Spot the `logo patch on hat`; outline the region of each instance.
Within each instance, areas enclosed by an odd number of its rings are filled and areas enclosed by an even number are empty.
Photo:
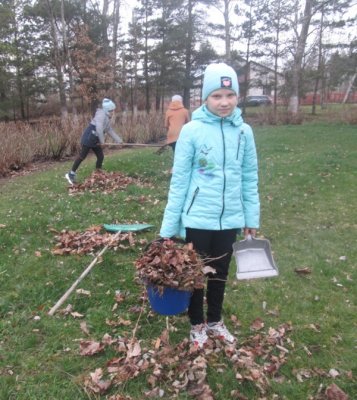
[[[232,81],[231,77],[223,76],[221,78],[221,86],[222,88],[226,88],[231,89],[232,87]]]

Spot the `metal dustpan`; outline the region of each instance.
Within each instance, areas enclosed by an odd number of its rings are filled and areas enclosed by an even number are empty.
[[[106,231],[113,232],[133,232],[146,230],[151,228],[155,225],[145,224],[104,224],[103,226]]]
[[[278,269],[274,261],[271,250],[270,242],[266,239],[257,239],[249,236],[247,239],[233,243],[233,253],[235,257],[237,267],[236,276],[238,280],[250,279],[276,276],[279,274]]]

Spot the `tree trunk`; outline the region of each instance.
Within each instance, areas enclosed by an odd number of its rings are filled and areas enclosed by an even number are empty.
[[[224,0],[224,14],[225,36],[225,55],[226,61],[229,65],[231,61],[231,40],[230,29],[229,10],[229,6],[230,0]]]
[[[118,35],[120,20],[120,0],[114,0],[113,22],[113,38],[112,59],[112,66],[113,86],[117,80],[119,80],[116,69],[118,53]]]
[[[187,29],[186,40],[185,63],[185,79],[184,83],[183,102],[186,108],[190,109],[190,100],[191,78],[192,56],[193,29],[193,4],[191,0],[188,0],[188,12]]]
[[[15,34],[14,32],[15,38],[16,47],[15,49],[16,65],[15,63],[16,71],[16,83],[18,94],[19,101],[20,105],[21,119],[25,120],[26,116],[25,111],[24,96],[23,83],[22,79],[23,79],[20,66],[21,66],[21,56],[18,45],[18,29],[17,22],[16,20]]]
[[[273,87],[274,93],[273,103],[274,105],[274,114],[276,118],[277,108],[278,84],[278,61],[279,55],[280,35],[280,23],[281,19],[280,18],[281,13],[280,6],[281,8],[281,4],[279,1],[278,7],[279,7],[278,11],[279,17],[279,22],[277,25],[276,34],[276,38],[274,56],[274,89]]]
[[[297,44],[294,57],[292,71],[292,91],[289,100],[288,109],[293,115],[297,115],[299,106],[299,89],[300,79],[302,68],[302,62],[305,50],[308,33],[312,15],[312,0],[305,0],[305,6],[304,13],[302,21],[301,31],[297,39]]]
[[[61,17],[62,27],[63,45],[66,56],[67,56],[68,66],[69,83],[70,89],[70,96],[72,108],[72,113],[74,116],[78,113],[77,112],[74,99],[74,93],[73,72],[73,65],[70,51],[68,41],[67,35],[66,24],[64,16],[64,0],[61,0]]]
[[[315,81],[313,96],[312,111],[312,115],[316,115],[316,111],[317,95],[321,78],[323,77],[321,76],[322,70],[322,35],[323,31],[324,15],[324,7],[323,5],[321,10],[320,27],[319,33],[318,52],[318,58],[317,73]],[[321,101],[321,95],[320,93],[320,103]]]
[[[53,42],[54,50],[54,62],[55,66],[59,92],[60,99],[61,113],[62,118],[66,118],[68,115],[67,105],[66,98],[64,83],[62,67],[63,67],[60,52],[56,29],[55,21],[52,8],[49,0],[47,0],[47,4],[51,23],[51,33]]]
[[[109,54],[108,50],[109,46],[108,31],[108,26],[106,20],[108,15],[109,1],[110,0],[103,0],[102,22],[101,26],[103,38],[104,46],[103,45],[105,53],[107,56]]]
[[[250,81],[250,49],[252,34],[252,24],[253,26],[252,19],[252,2],[250,2],[249,17],[249,25],[247,35],[247,39],[246,58],[245,62],[246,64],[244,81],[245,85],[243,93],[243,101],[244,99],[242,110],[244,116],[246,108],[245,101],[245,100],[248,94]]]
[[[348,98],[348,97],[353,85],[353,83],[355,80],[357,76],[357,73],[354,73],[354,74],[351,78],[349,82],[348,87],[347,89],[344,97],[342,103],[345,104]]]
[[[145,108],[147,113],[149,113],[151,108],[150,101],[150,92],[149,73],[149,60],[148,62],[149,57],[148,52],[149,52],[148,43],[148,38],[149,34],[148,30],[149,14],[147,5],[146,3],[145,12],[145,25],[144,30],[145,34],[144,55],[144,68],[145,90]]]

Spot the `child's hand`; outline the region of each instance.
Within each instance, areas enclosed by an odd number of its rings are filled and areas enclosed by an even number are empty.
[[[244,235],[245,239],[247,239],[249,235],[250,236],[254,238],[256,235],[257,230],[254,228],[244,228]]]

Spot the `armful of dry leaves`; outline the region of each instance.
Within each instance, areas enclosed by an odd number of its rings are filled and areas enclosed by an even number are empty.
[[[190,291],[204,287],[204,270],[205,266],[203,260],[193,248],[192,243],[184,244],[170,239],[153,241],[148,247],[141,257],[136,260],[135,265],[139,277],[145,284],[175,288],[181,290]]]

